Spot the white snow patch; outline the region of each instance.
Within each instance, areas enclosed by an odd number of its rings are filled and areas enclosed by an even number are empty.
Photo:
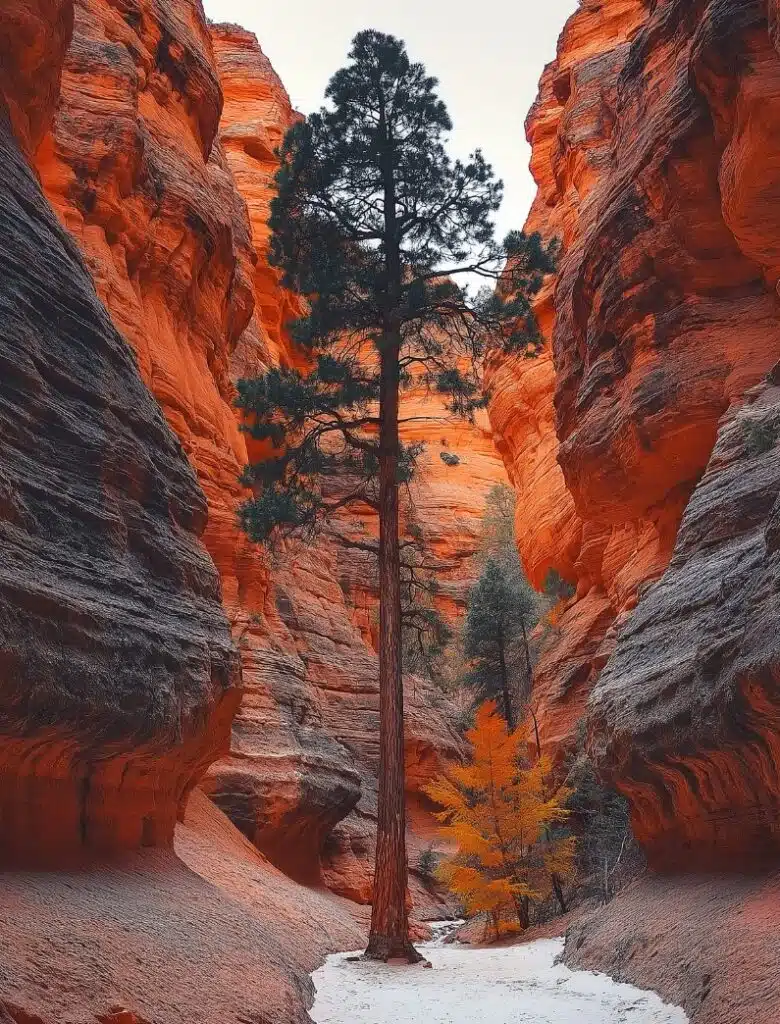
[[[562,938],[506,947],[478,949],[433,943],[421,947],[434,969],[348,961],[349,954],[334,955],[312,976],[317,992],[311,1016],[315,1024],[687,1024],[688,1019],[683,1010],[663,1003],[658,995],[611,981],[607,976],[586,972],[574,972],[554,962],[564,947]]]

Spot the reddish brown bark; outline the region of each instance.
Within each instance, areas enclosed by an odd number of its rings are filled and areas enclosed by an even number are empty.
[[[366,956],[383,960],[402,958],[412,962],[421,959],[409,939],[406,897],[407,879],[405,783],[404,772],[404,718],[401,650],[401,602],[398,492],[397,474],[399,445],[398,430],[399,382],[398,345],[388,338],[381,360],[380,413],[380,487],[379,508],[380,530],[379,563],[380,600],[379,684],[380,696],[380,762],[377,841],[371,927]]]
[[[370,932],[366,957],[383,960],[401,958],[413,962],[423,959],[410,942],[406,901],[407,879],[403,685],[402,672],[402,624],[398,495],[400,364],[401,333],[397,314],[401,293],[401,266],[393,159],[393,144],[385,118],[384,97],[379,89],[379,133],[384,142],[384,172],[385,261],[387,274],[387,301],[380,357],[379,518],[380,531],[379,552],[380,618],[379,655],[380,723],[380,755],[377,842]]]

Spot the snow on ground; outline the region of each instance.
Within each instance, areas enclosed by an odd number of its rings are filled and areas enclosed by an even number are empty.
[[[334,955],[312,977],[318,993],[310,1016],[318,1024],[687,1024],[688,1019],[681,1009],[664,1004],[656,994],[613,982],[609,977],[588,972],[574,972],[554,962],[563,949],[563,940],[555,939],[520,945],[478,949],[434,942],[421,947],[434,969],[348,961],[349,954]]]

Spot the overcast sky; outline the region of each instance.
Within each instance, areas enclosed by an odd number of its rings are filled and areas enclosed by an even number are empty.
[[[285,85],[296,108],[306,113],[320,106],[328,79],[345,61],[351,39],[360,29],[373,28],[395,34],[406,41],[412,59],[422,61],[440,81],[440,92],[454,121],[453,152],[461,156],[480,146],[506,184],[506,196],[499,220],[500,233],[522,225],[536,190],[528,170],[529,154],[522,124],[537,92],[538,81],[545,64],[554,57],[556,41],[568,15],[577,7],[577,0],[496,0],[466,5],[457,0],[310,0],[204,0],[207,15],[214,21],[236,22],[254,31]]]

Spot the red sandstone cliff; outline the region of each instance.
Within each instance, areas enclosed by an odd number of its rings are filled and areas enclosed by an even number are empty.
[[[141,374],[180,439],[207,498],[209,516],[203,540],[221,574],[224,605],[242,657],[244,700],[234,724],[231,757],[211,769],[205,788],[264,852],[294,877],[313,880],[322,875],[336,890],[365,901],[369,896],[377,759],[377,672],[371,637],[375,594],[366,584],[365,566],[343,548],[339,536],[353,527],[347,521],[313,550],[291,547],[269,565],[262,551],[249,545],[237,527],[236,508],[246,496],[237,482],[242,467],[252,457],[232,406],[235,379],[261,371],[273,361],[295,361],[283,324],[299,308],[296,298],[284,293],[267,261],[267,214],[275,162],[273,151],[294,116],[288,97],[252,35],[232,26],[207,28],[198,0],[166,5],[147,0],[118,8],[98,0],[76,0],[74,36],[65,62],[60,105],[52,131],[35,158],[47,196],[83,250],[100,296],[136,352]],[[431,467],[419,499],[432,547],[441,555],[450,584],[442,591],[449,611],[462,607],[484,494],[504,473],[485,429],[454,428],[435,419]],[[408,754],[410,786],[416,791],[458,743],[421,683],[409,684]],[[445,443],[463,455],[463,466],[448,470],[437,456]]]
[[[73,17],[69,4],[34,0],[4,7],[0,44],[0,158],[2,162],[0,254],[0,532],[3,555],[0,577],[0,862],[63,864],[87,854],[113,854],[143,846],[171,846],[175,822],[196,780],[226,745],[239,694],[238,662],[223,612],[218,576],[199,540],[206,523],[206,503],[175,436],[139,378],[132,353],[99,301],[76,245],[58,223],[25,159],[33,156],[50,119]]]
[[[491,418],[519,496],[518,543],[536,584],[551,566],[577,585],[577,597],[565,608],[536,668],[535,692],[544,738],[554,744],[571,741],[578,721],[590,711],[590,746],[601,767],[631,801],[637,835],[656,863],[732,863],[776,850],[778,818],[776,652],[773,601],[763,582],[773,574],[772,511],[777,494],[773,383],[760,384],[780,357],[774,127],[780,73],[774,4],[622,0],[608,4],[585,0],[566,26],[527,125],[539,191],[529,225],[561,239],[564,249],[558,273],[542,303],[548,347],[538,362],[494,361]]]
[[[780,723],[776,521],[780,494],[777,366],[780,354],[777,133],[780,100],[777,4],[773,1],[583,0],[560,36],[557,59],[546,70],[527,125],[538,192],[528,226],[564,243],[559,270],[539,302],[547,346],[538,361],[494,359],[487,370],[493,390],[490,417],[518,497],[518,543],[529,574],[538,586],[552,567],[577,586],[576,597],[564,605],[546,641],[535,673],[534,696],[544,740],[552,749],[572,744],[584,719],[590,753],[604,776],[628,797],[635,831],[653,867],[690,873],[688,878],[648,876],[570,929],[566,961],[655,988],[685,1008],[696,1024],[774,1024],[780,1011],[776,989],[780,952],[771,923],[777,912],[777,876],[705,875],[703,869],[735,872],[776,865],[780,832]]]

